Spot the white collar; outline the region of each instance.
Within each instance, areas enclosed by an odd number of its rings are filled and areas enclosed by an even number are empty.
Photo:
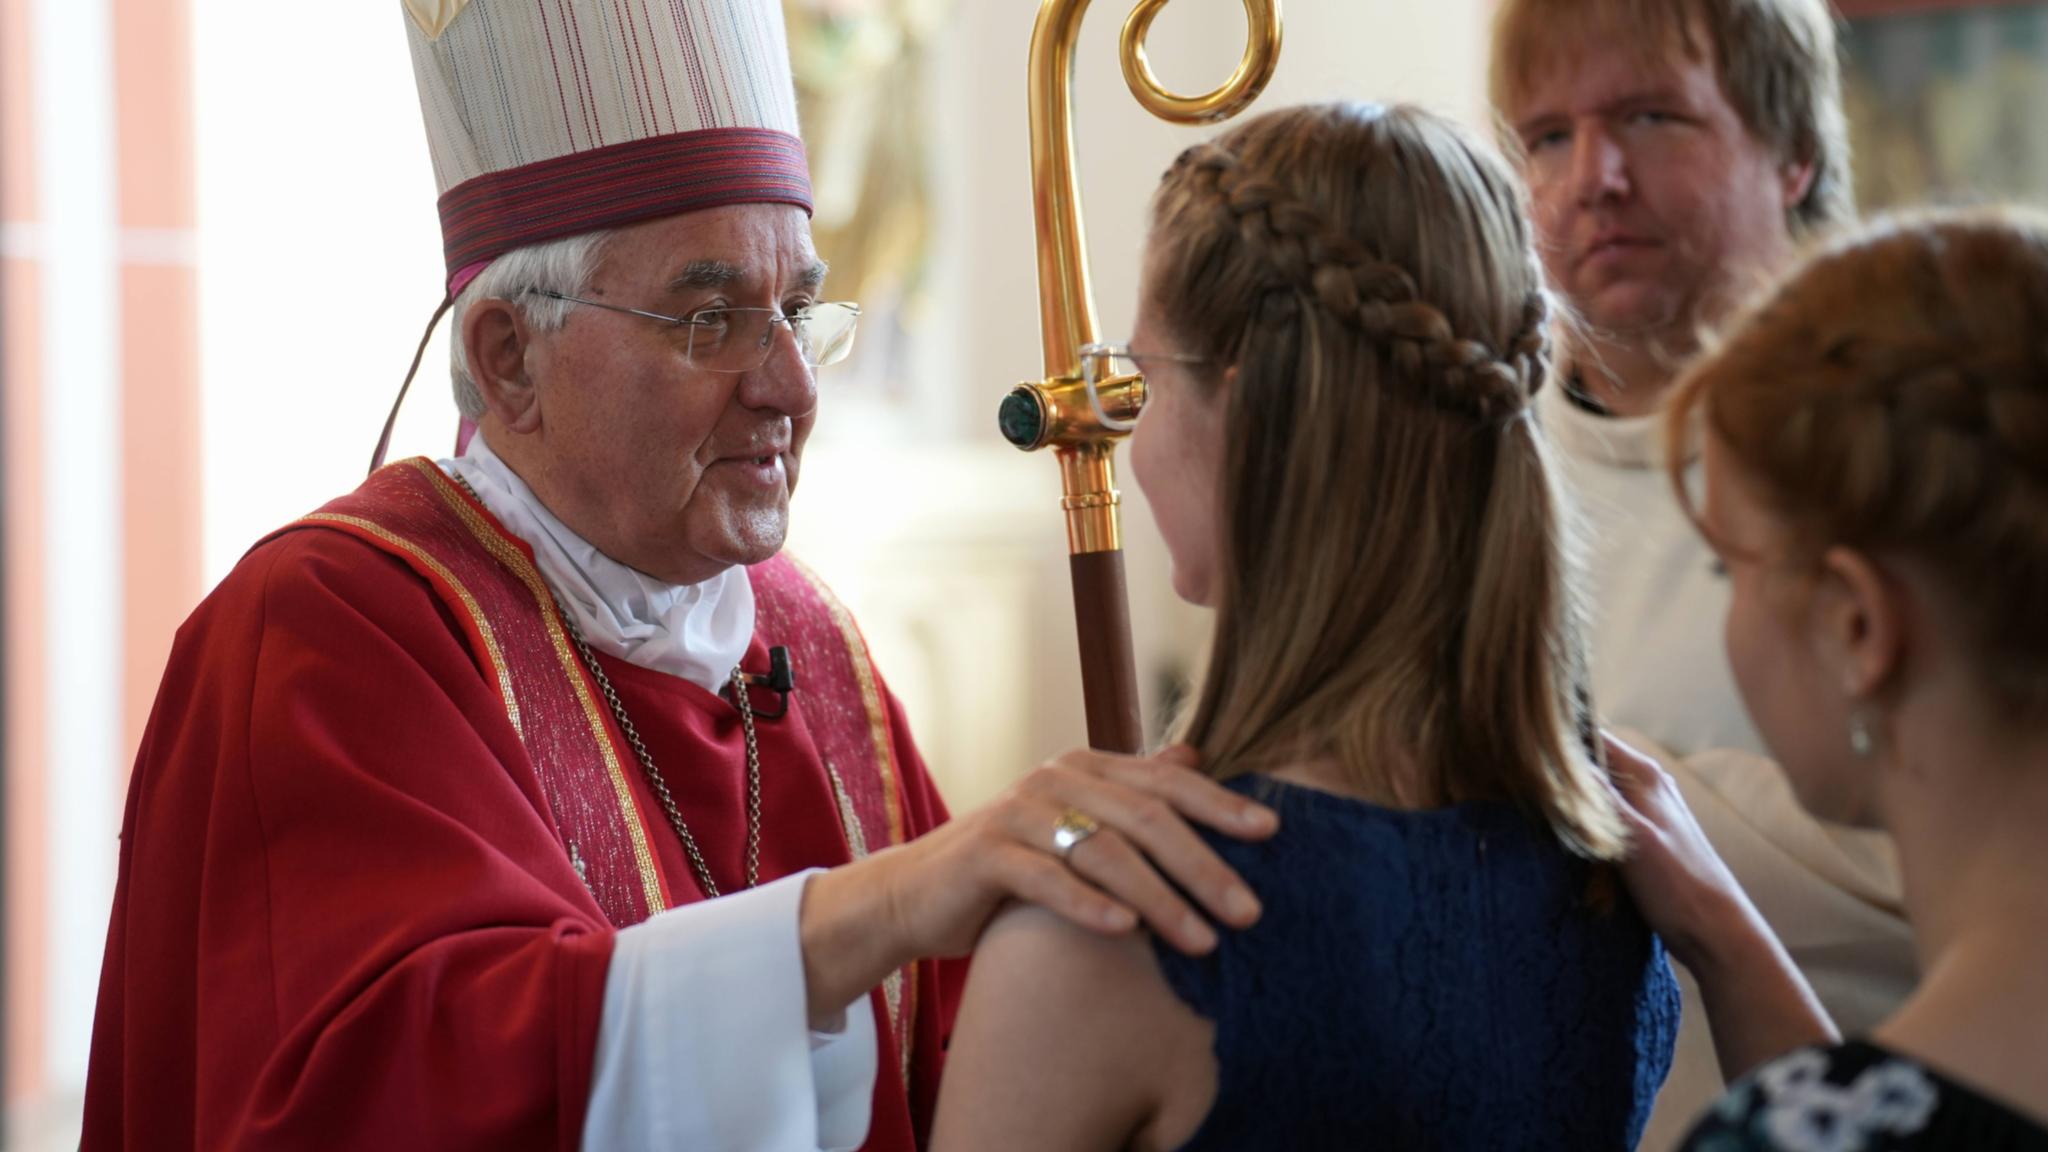
[[[461,457],[436,462],[444,472],[467,483],[480,501],[507,529],[531,546],[539,571],[562,607],[594,649],[649,669],[683,678],[715,694],[724,686],[751,642],[755,621],[755,598],[746,570],[736,565],[696,585],[672,585],[606,556],[563,524],[477,433]]]

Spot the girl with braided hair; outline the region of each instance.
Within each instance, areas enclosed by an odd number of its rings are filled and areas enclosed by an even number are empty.
[[[1262,844],[1216,846],[1263,898],[1263,917],[1195,960],[1168,954],[1143,937],[1094,936],[1020,909],[1000,916],[983,936],[951,1049],[933,1140],[938,1149],[1632,1149],[1671,1057],[1679,1004],[1667,961],[1612,873],[1626,840],[1622,809],[1598,763],[1578,637],[1569,517],[1528,404],[1548,373],[1545,299],[1516,180],[1498,156],[1444,119],[1413,108],[1332,103],[1267,113],[1185,153],[1166,175],[1156,199],[1130,360],[1145,372],[1152,397],[1132,441],[1132,465],[1168,544],[1178,594],[1216,609],[1211,657],[1182,736],[1204,771],[1278,811],[1281,831]],[[1082,873],[1114,865],[1115,842],[1086,840],[1067,857]]]
[[[1616,771],[1640,845],[1626,875],[1644,910],[1700,979],[1723,1070],[1735,1083],[1683,1146],[1695,1150],[1800,1149],[2048,1149],[2048,654],[2048,217],[2007,213],[1949,213],[1892,220],[1821,251],[1732,330],[1722,347],[1682,378],[1668,419],[1672,461],[1697,436],[1705,474],[1699,492],[1673,477],[1732,585],[1725,644],[1746,705],[1806,809],[1821,817],[1894,835],[1923,976],[1915,993],[1868,1036],[1843,1043],[1655,764],[1617,753]]]

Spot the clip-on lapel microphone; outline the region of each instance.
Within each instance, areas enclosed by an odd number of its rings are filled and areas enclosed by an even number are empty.
[[[773,711],[755,709],[755,715],[761,719],[776,720],[787,714],[789,703],[789,697],[795,690],[792,661],[789,649],[783,645],[769,648],[769,670],[765,675],[741,671],[741,681],[750,686],[765,687],[778,696],[778,707]]]

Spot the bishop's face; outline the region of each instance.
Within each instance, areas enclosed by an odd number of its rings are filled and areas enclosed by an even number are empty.
[[[560,330],[534,335],[526,360],[540,410],[538,425],[515,467],[553,514],[608,556],[670,583],[698,583],[731,566],[760,563],[779,551],[788,530],[788,505],[817,406],[814,369],[806,365],[786,325],[776,325],[765,362],[746,372],[719,372],[691,363],[689,329],[601,308],[572,305]],[[816,300],[823,274],[803,211],[788,205],[746,204],[689,213],[622,228],[608,244],[585,299],[675,317],[719,307],[777,308],[788,315]]]

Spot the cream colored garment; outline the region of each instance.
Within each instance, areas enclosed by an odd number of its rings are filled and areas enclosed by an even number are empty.
[[[704,583],[684,586],[667,584],[602,554],[553,515],[478,433],[460,458],[437,462],[444,472],[468,482],[482,503],[506,528],[531,546],[537,566],[561,605],[594,649],[650,669],[685,679],[715,694],[722,688],[751,643],[755,622],[754,592],[745,569],[734,565]]]
[[[1661,760],[1672,771],[1699,822],[1845,1033],[1866,1032],[1901,1002],[1918,978],[1909,929],[1903,918],[1896,858],[1888,836],[1819,823],[1803,810],[1745,714],[1726,659],[1721,636],[1730,594],[1725,579],[1715,574],[1711,552],[1682,513],[1663,468],[1660,417],[1608,419],[1581,410],[1553,387],[1538,396],[1539,416],[1558,452],[1591,537],[1589,553],[1594,618],[1591,642],[1595,702],[1603,719],[1634,747]],[[1648,1152],[1670,1149],[1723,1087],[1696,986],[1681,972],[1685,1014],[1676,1059],[1641,1146]]]

